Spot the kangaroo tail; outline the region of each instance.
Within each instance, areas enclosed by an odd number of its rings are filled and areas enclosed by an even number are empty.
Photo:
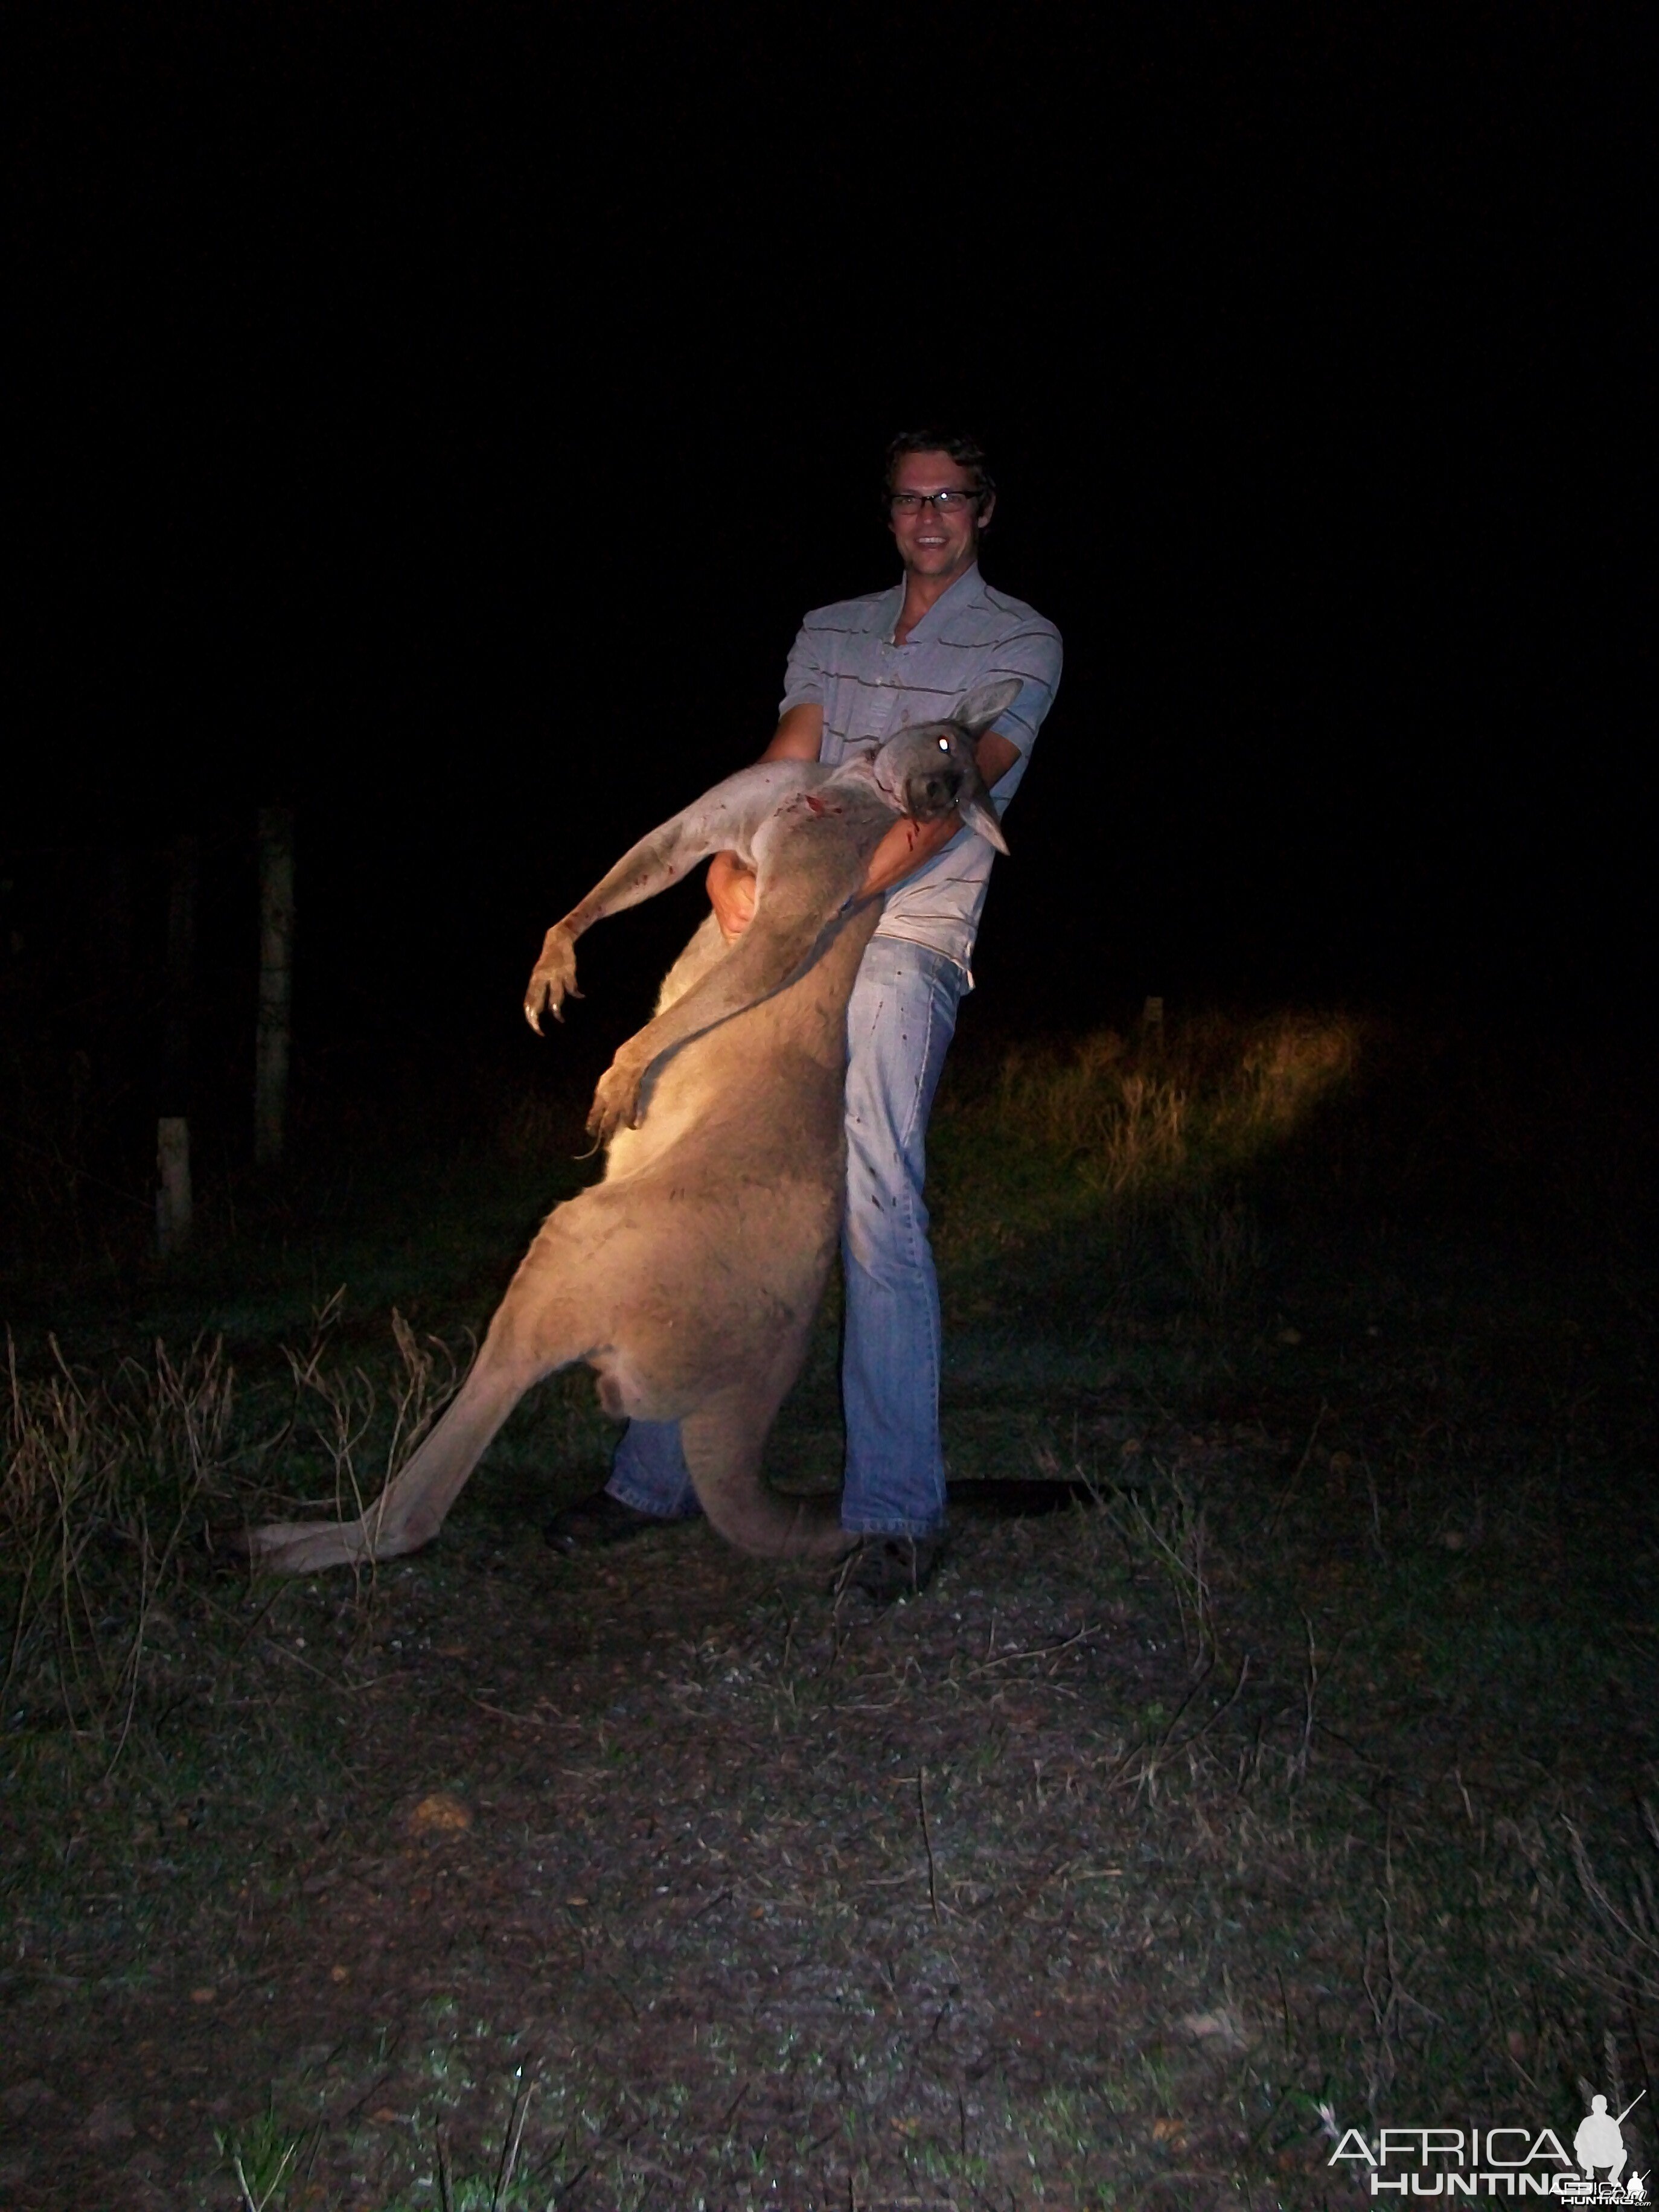
[[[726,1390],[681,1420],[681,1442],[701,1504],[713,1527],[735,1547],[754,1555],[779,1559],[829,1559],[839,1556],[853,1540],[840,1528],[838,1497],[792,1498],[775,1489],[763,1479],[761,1462],[765,1441],[782,1393],[771,1386],[747,1382]]]

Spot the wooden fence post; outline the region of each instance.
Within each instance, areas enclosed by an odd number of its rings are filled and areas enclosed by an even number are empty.
[[[173,1257],[189,1244],[193,1224],[188,1121],[192,1000],[194,982],[198,848],[195,837],[185,834],[176,840],[170,852],[158,1115],[156,1209],[158,1251],[163,1261]]]
[[[267,806],[258,810],[258,836],[260,910],[260,956],[255,1081],[254,1154],[258,1165],[275,1165],[281,1160],[284,1144],[291,1035],[292,946],[295,906],[293,843],[294,816],[291,806]]]
[[[188,1122],[185,1116],[164,1115],[158,1120],[156,1215],[158,1251],[162,1261],[170,1260],[189,1243],[193,1224],[193,1212]]]

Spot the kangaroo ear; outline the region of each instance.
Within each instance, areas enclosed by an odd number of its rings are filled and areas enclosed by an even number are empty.
[[[1019,678],[1005,679],[978,687],[960,702],[950,719],[975,737],[989,727],[1018,696],[1022,686]]]
[[[981,782],[978,791],[964,798],[959,807],[961,817],[965,824],[987,840],[999,852],[1006,856],[1009,850],[1005,836],[988,793]]]

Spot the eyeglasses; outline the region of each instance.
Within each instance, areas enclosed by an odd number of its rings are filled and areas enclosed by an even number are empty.
[[[968,505],[977,501],[982,495],[977,490],[947,489],[929,493],[905,492],[890,494],[889,502],[891,512],[896,515],[915,516],[925,505],[943,514],[957,514]]]

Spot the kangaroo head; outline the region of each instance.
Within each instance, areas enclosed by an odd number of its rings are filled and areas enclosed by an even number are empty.
[[[962,701],[951,718],[907,728],[887,741],[876,754],[872,769],[877,783],[900,810],[919,822],[931,822],[959,810],[964,823],[1005,854],[1009,850],[975,758],[975,741],[1011,703],[1021,687],[1017,679],[981,686]]]

